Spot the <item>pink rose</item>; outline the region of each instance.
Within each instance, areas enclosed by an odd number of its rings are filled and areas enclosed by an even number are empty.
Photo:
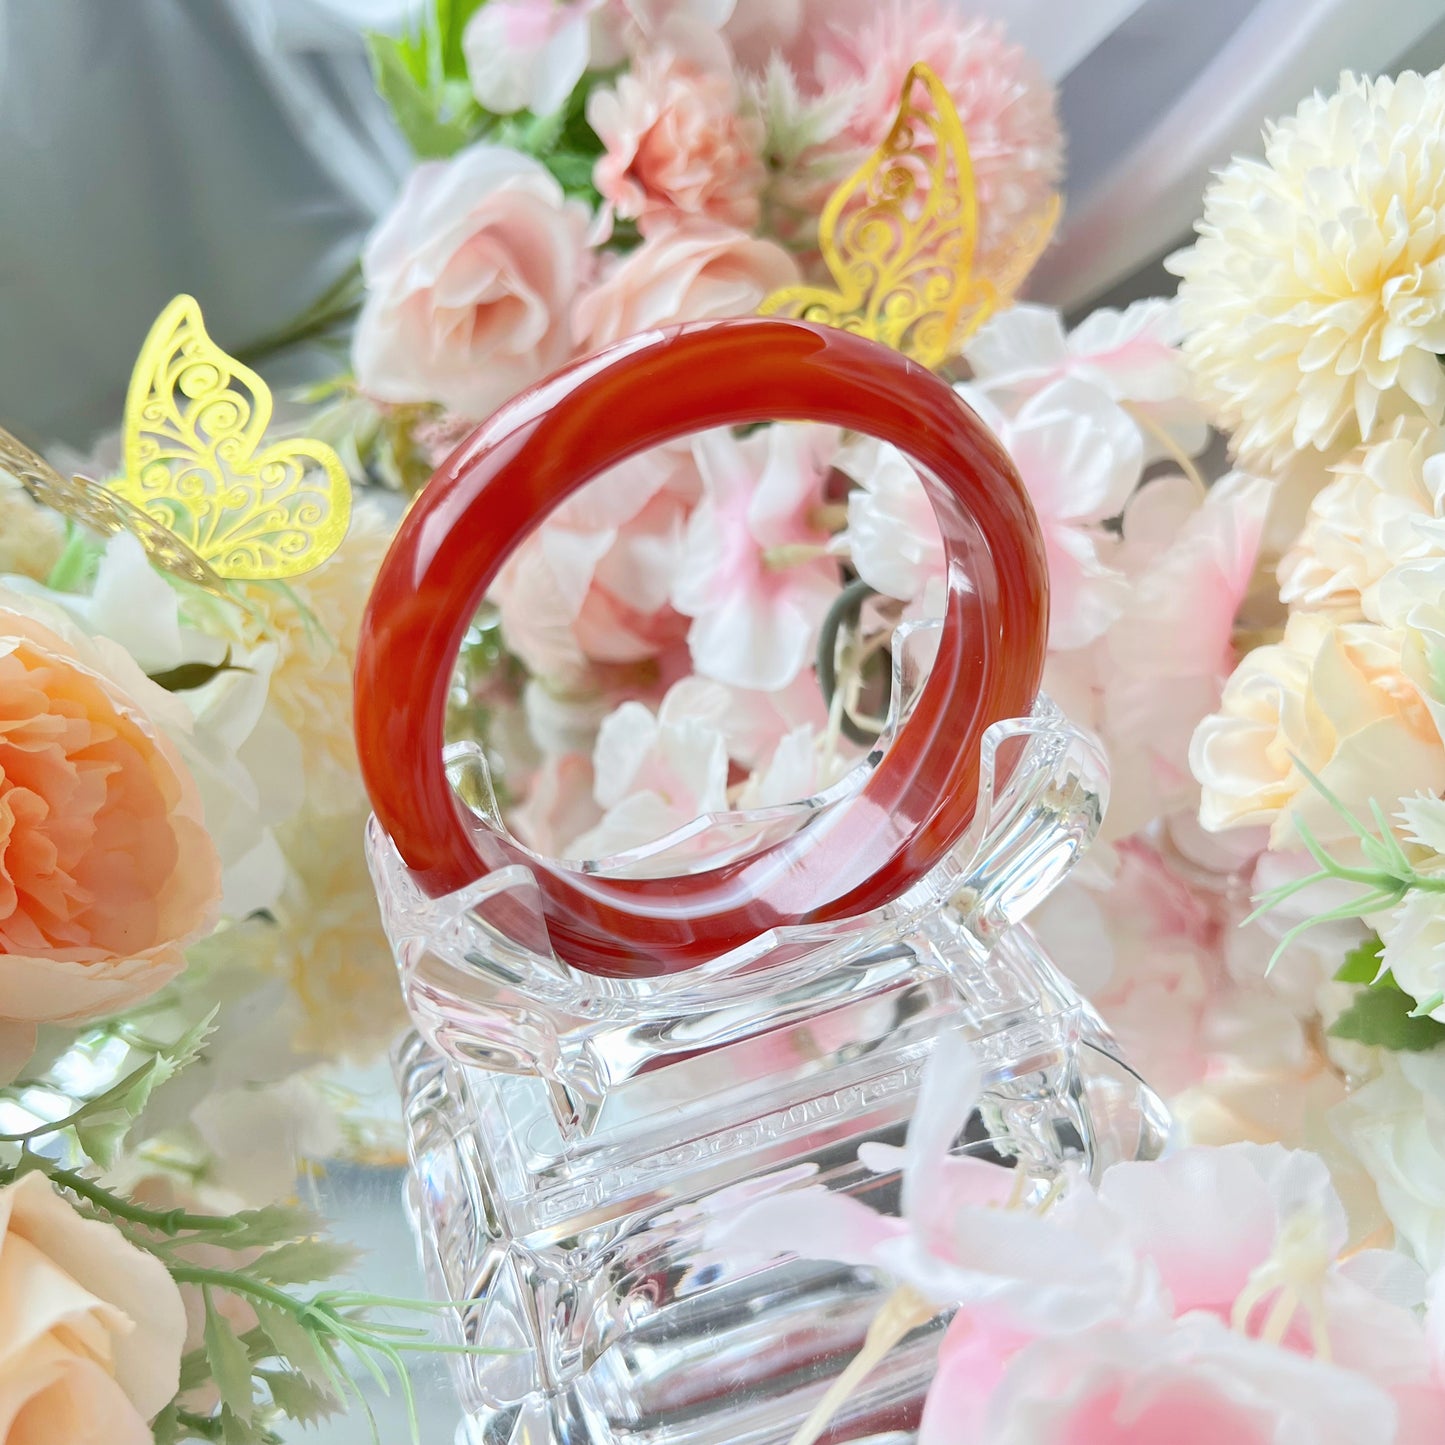
[[[362,258],[367,294],[354,337],[353,364],[361,390],[384,402],[437,401],[465,417],[484,419],[497,405],[568,360],[571,350],[567,316],[571,299],[588,277],[587,207],[566,199],[559,184],[537,161],[502,146],[478,143],[447,161],[423,164],[413,171],[393,208],[369,239]]]
[[[574,332],[583,350],[595,350],[636,333],[678,322],[751,314],[768,294],[800,279],[795,261],[777,244],[753,238],[740,230],[703,219],[690,219],[650,236],[579,298],[573,311]]]
[[[159,1260],[128,1242],[113,1225],[82,1217],[41,1174],[31,1173],[0,1191],[0,1326],[5,1343],[0,1358],[0,1440],[51,1445],[145,1445],[153,1439],[148,1423],[176,1394],[187,1318],[178,1288]]]
[[[645,236],[676,217],[703,216],[745,229],[758,222],[764,171],[759,155],[764,129],[758,117],[740,115],[738,90],[730,71],[710,69],[666,51],[647,52],[611,88],[599,87],[588,98],[587,118],[606,148],[593,170],[595,185],[620,218],[635,219]]]
[[[172,744],[159,732],[152,715],[168,711],[171,700],[113,643],[85,638],[62,617],[14,593],[0,593],[0,955],[4,955],[4,984],[0,996],[0,1062],[22,1063],[39,1022],[79,1022],[129,1007],[173,978],[184,966],[184,947],[209,929],[220,892],[220,860],[204,825],[197,786]]]

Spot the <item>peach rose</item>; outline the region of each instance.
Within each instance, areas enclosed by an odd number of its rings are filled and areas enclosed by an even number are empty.
[[[1296,822],[1301,820],[1326,844],[1352,838],[1350,828],[1295,764],[1302,761],[1357,817],[1368,818],[1371,798],[1390,808],[1397,798],[1421,789],[1438,792],[1445,787],[1445,748],[1428,709],[1403,669],[1404,633],[1367,623],[1340,625],[1319,613],[1294,613],[1280,643],[1257,648],[1244,657],[1224,688],[1220,710],[1201,721],[1191,742],[1190,765],[1203,790],[1199,819],[1209,831],[1255,824],[1269,824],[1272,849],[1298,845]]]
[[[759,156],[764,137],[761,119],[740,114],[738,89],[731,72],[710,69],[666,51],[652,51],[641,56],[632,70],[620,76],[613,87],[598,87],[588,98],[587,119],[606,149],[594,167],[594,184],[619,217],[636,220],[644,236],[675,218],[700,215],[748,230],[757,224],[765,172]]]
[[[783,248],[726,225],[699,218],[685,221],[651,236],[613,267],[603,279],[579,298],[573,312],[574,332],[583,350],[595,350],[635,333],[678,322],[751,314],[770,292],[800,280],[797,264]]]
[[[172,744],[158,731],[157,716],[187,714],[114,643],[88,637],[43,604],[0,589],[0,951],[5,957],[0,999],[0,1058],[20,1064],[39,1022],[79,1022],[130,1007],[182,970],[185,946],[210,928],[220,891],[220,862],[205,826],[197,786]]]
[[[0,1440],[23,1445],[149,1445],[152,1435],[147,1423],[175,1397],[187,1324],[180,1292],[160,1261],[126,1241],[112,1225],[82,1218],[42,1175],[33,1173],[0,1190],[0,1395]]]
[[[460,415],[481,420],[509,397],[559,366],[571,354],[566,309],[588,273],[588,210],[581,202],[566,200],[559,184],[540,163],[507,147],[481,143],[449,159],[420,165],[411,173],[393,209],[368,240],[362,263],[367,292],[353,342],[353,363],[360,388],[379,400],[397,402],[437,401]]]

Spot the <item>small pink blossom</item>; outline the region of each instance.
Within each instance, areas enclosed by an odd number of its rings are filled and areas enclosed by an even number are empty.
[[[1168,543],[1156,544],[1148,535],[1151,510],[1166,489],[1178,490],[1167,478],[1152,482],[1134,496],[1125,515],[1120,565],[1134,573],[1123,612],[1107,633],[1102,666],[1102,728],[1117,756],[1129,756],[1134,795],[1128,817],[1115,823],[1129,832],[1153,818],[1194,804],[1198,789],[1189,767],[1190,742],[1200,720],[1218,708],[1224,684],[1235,664],[1234,621],[1252,582],[1272,492],[1269,482],[1233,473],[1214,485]]]
[[[862,151],[878,145],[893,122],[905,76],[916,61],[929,63],[958,109],[967,138],[978,201],[980,266],[987,270],[1021,227],[1046,204],[1062,173],[1063,144],[1051,86],[1024,50],[1009,43],[997,23],[968,18],[940,0],[885,0],[857,27],[829,27],[820,33],[815,78],[823,91],[856,85],[858,96],[848,122],[848,135]]]
[[[809,661],[821,623],[839,590],[838,563],[826,552],[830,536],[816,515],[837,435],[831,429],[777,424],[739,440],[724,428],[695,437],[693,449],[704,483],[704,498],[689,520],[673,595],[673,606],[693,620],[687,636],[697,673],[737,687],[769,691],[787,687]]]
[[[625,702],[602,722],[594,752],[594,798],[604,811],[599,823],[571,843],[570,857],[601,858],[623,853],[657,840],[709,814],[726,811],[728,766],[725,744],[719,731],[695,720],[661,718],[640,702]]]
[[[1272,1145],[1185,1149],[1156,1163],[1121,1163],[1105,1171],[1097,1202],[1156,1286],[1141,1308],[1084,1330],[1032,1335],[967,1306],[955,1318],[941,1347],[938,1374],[921,1422],[920,1445],[1153,1445],[1161,1439],[1211,1445],[1225,1440],[1267,1445],[1427,1439],[1395,1430],[1397,1412],[1424,1420],[1439,1399],[1439,1362],[1413,1308],[1422,1296],[1421,1272],[1397,1254],[1370,1250],[1342,1259],[1346,1221],[1324,1162],[1316,1156]]]
[[[868,437],[847,445],[838,456],[836,467],[859,485],[848,496],[848,523],[842,540],[861,579],[882,594],[908,603],[932,601],[932,615],[941,615],[945,569],[943,546],[936,517],[921,480],[907,458],[896,448]]]
[[[1159,431],[1191,457],[1204,448],[1208,430],[1201,410],[1192,402],[1189,373],[1177,345],[1183,334],[1173,301],[1151,297],[1134,303],[1122,311],[1100,307],[1066,334],[1061,314],[1052,308],[1020,302],[994,315],[969,342],[963,351],[979,387],[1017,401],[1058,380],[1073,376],[1098,388],[1118,402],[1130,404],[1144,421],[1146,455],[1161,454]]]
[[[699,216],[748,230],[757,224],[764,172],[760,156],[763,134],[761,121],[742,113],[736,83],[730,70],[708,68],[666,50],[647,51],[610,87],[598,87],[588,98],[587,119],[606,149],[593,170],[595,185],[618,217],[635,220],[644,235],[652,234],[676,218]]]
[[[801,729],[821,731],[827,724],[827,711],[813,673],[805,668],[786,687],[771,692],[732,687],[715,680],[695,675],[683,678],[669,688],[662,708],[670,716],[693,717],[717,729],[723,735],[730,759],[749,769],[763,767],[786,738]]]
[[[1142,1281],[1086,1189],[1071,1194],[1048,1215],[1008,1206],[1015,1182],[1013,1172],[976,1158],[949,1153],[982,1092],[982,1078],[970,1046],[960,1035],[941,1036],[926,1068],[904,1149],[865,1144],[859,1160],[877,1173],[902,1170],[902,1218],[886,1217],[854,1199],[817,1185],[790,1189],[759,1200],[720,1228],[716,1237],[722,1247],[766,1256],[787,1253],[878,1268],[941,1308],[962,1302],[987,1311],[988,1320],[1009,1330],[1046,1331],[1088,1328],[1133,1302]]]
[[[490,0],[476,11],[464,30],[463,45],[469,80],[480,105],[498,115],[525,109],[546,116],[558,111],[588,68],[592,57],[592,32],[605,0]]]
[[[1008,415],[976,387],[960,386],[959,393],[998,437],[1018,469],[1036,511],[1043,534],[1051,584],[1050,646],[1055,649],[1079,648],[1097,638],[1121,612],[1129,596],[1125,576],[1105,560],[1112,544],[1101,523],[1120,514],[1139,480],[1143,461],[1139,432],[1123,411],[1104,392],[1076,378],[1065,378],[1028,397],[1015,414]]]
[[[668,604],[680,561],[686,517],[701,487],[687,451],[675,449],[644,454],[603,475],[558,509],[509,558],[489,595],[499,609],[504,640],[534,675],[565,684],[579,683],[593,663],[626,664],[648,661],[682,638],[687,623]]]
[[[952,1324],[941,1351],[938,1382],[925,1407],[918,1445],[1161,1445],[1394,1445],[1394,1407],[1388,1393],[1358,1374],[1243,1338],[1210,1318],[1194,1319],[1164,1328],[1156,1324],[1127,1330],[1102,1330],[1037,1340],[1013,1355],[999,1372],[994,1354],[969,1336],[973,1322],[962,1314]]]
[[[614,263],[592,287],[580,293],[573,310],[574,335],[582,351],[595,351],[631,335],[680,322],[751,314],[769,293],[800,279],[796,263],[780,246],[706,219],[691,219],[649,236],[636,249]]]
[[[538,854],[552,858],[574,856],[571,851],[574,841],[601,822],[601,812],[593,796],[593,772],[591,759],[583,753],[547,755],[531,780],[526,799],[509,813],[508,822],[516,837]]]

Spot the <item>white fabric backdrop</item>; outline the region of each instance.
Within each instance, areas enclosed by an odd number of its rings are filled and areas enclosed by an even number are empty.
[[[0,0],[0,299],[6,329],[0,355],[0,419],[38,441],[60,438],[75,444],[115,422],[129,363],[150,319],[178,289],[197,293],[222,344],[240,346],[283,325],[336,278],[393,192],[408,160],[371,88],[359,37],[362,27],[397,25],[409,0]],[[1256,147],[1260,123],[1347,67],[1390,70],[1403,55],[1426,67],[1445,62],[1445,0],[957,0],[961,8],[1001,18],[1058,82],[1070,147],[1068,206],[1061,235],[1036,274],[1033,293],[1069,307],[1083,303],[1166,250],[1187,232],[1209,172],[1236,151]]]

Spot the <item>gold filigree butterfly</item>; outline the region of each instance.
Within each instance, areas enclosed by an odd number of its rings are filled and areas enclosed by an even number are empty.
[[[978,227],[977,199],[964,126],[944,86],[926,64],[913,65],[903,85],[899,111],[884,141],[830,197],[820,220],[819,247],[835,286],[793,285],[774,292],[760,305],[761,313],[813,320],[871,337],[933,368],[943,364],[999,305],[1006,305],[1050,239],[1060,211],[1057,195],[1014,238],[1008,254],[988,275],[975,269]]]
[[[258,374],[221,350],[206,333],[198,303],[184,294],[167,305],[145,341],[129,383],[123,427],[123,474],[102,484],[79,476],[68,481],[17,439],[0,432],[0,461],[43,503],[105,536],[126,529],[139,538],[153,563],[210,591],[228,595],[227,582],[287,579],[314,569],[335,552],[350,525],[350,484],[342,461],[329,446],[309,438],[287,438],[264,445],[273,410],[271,393]]]

